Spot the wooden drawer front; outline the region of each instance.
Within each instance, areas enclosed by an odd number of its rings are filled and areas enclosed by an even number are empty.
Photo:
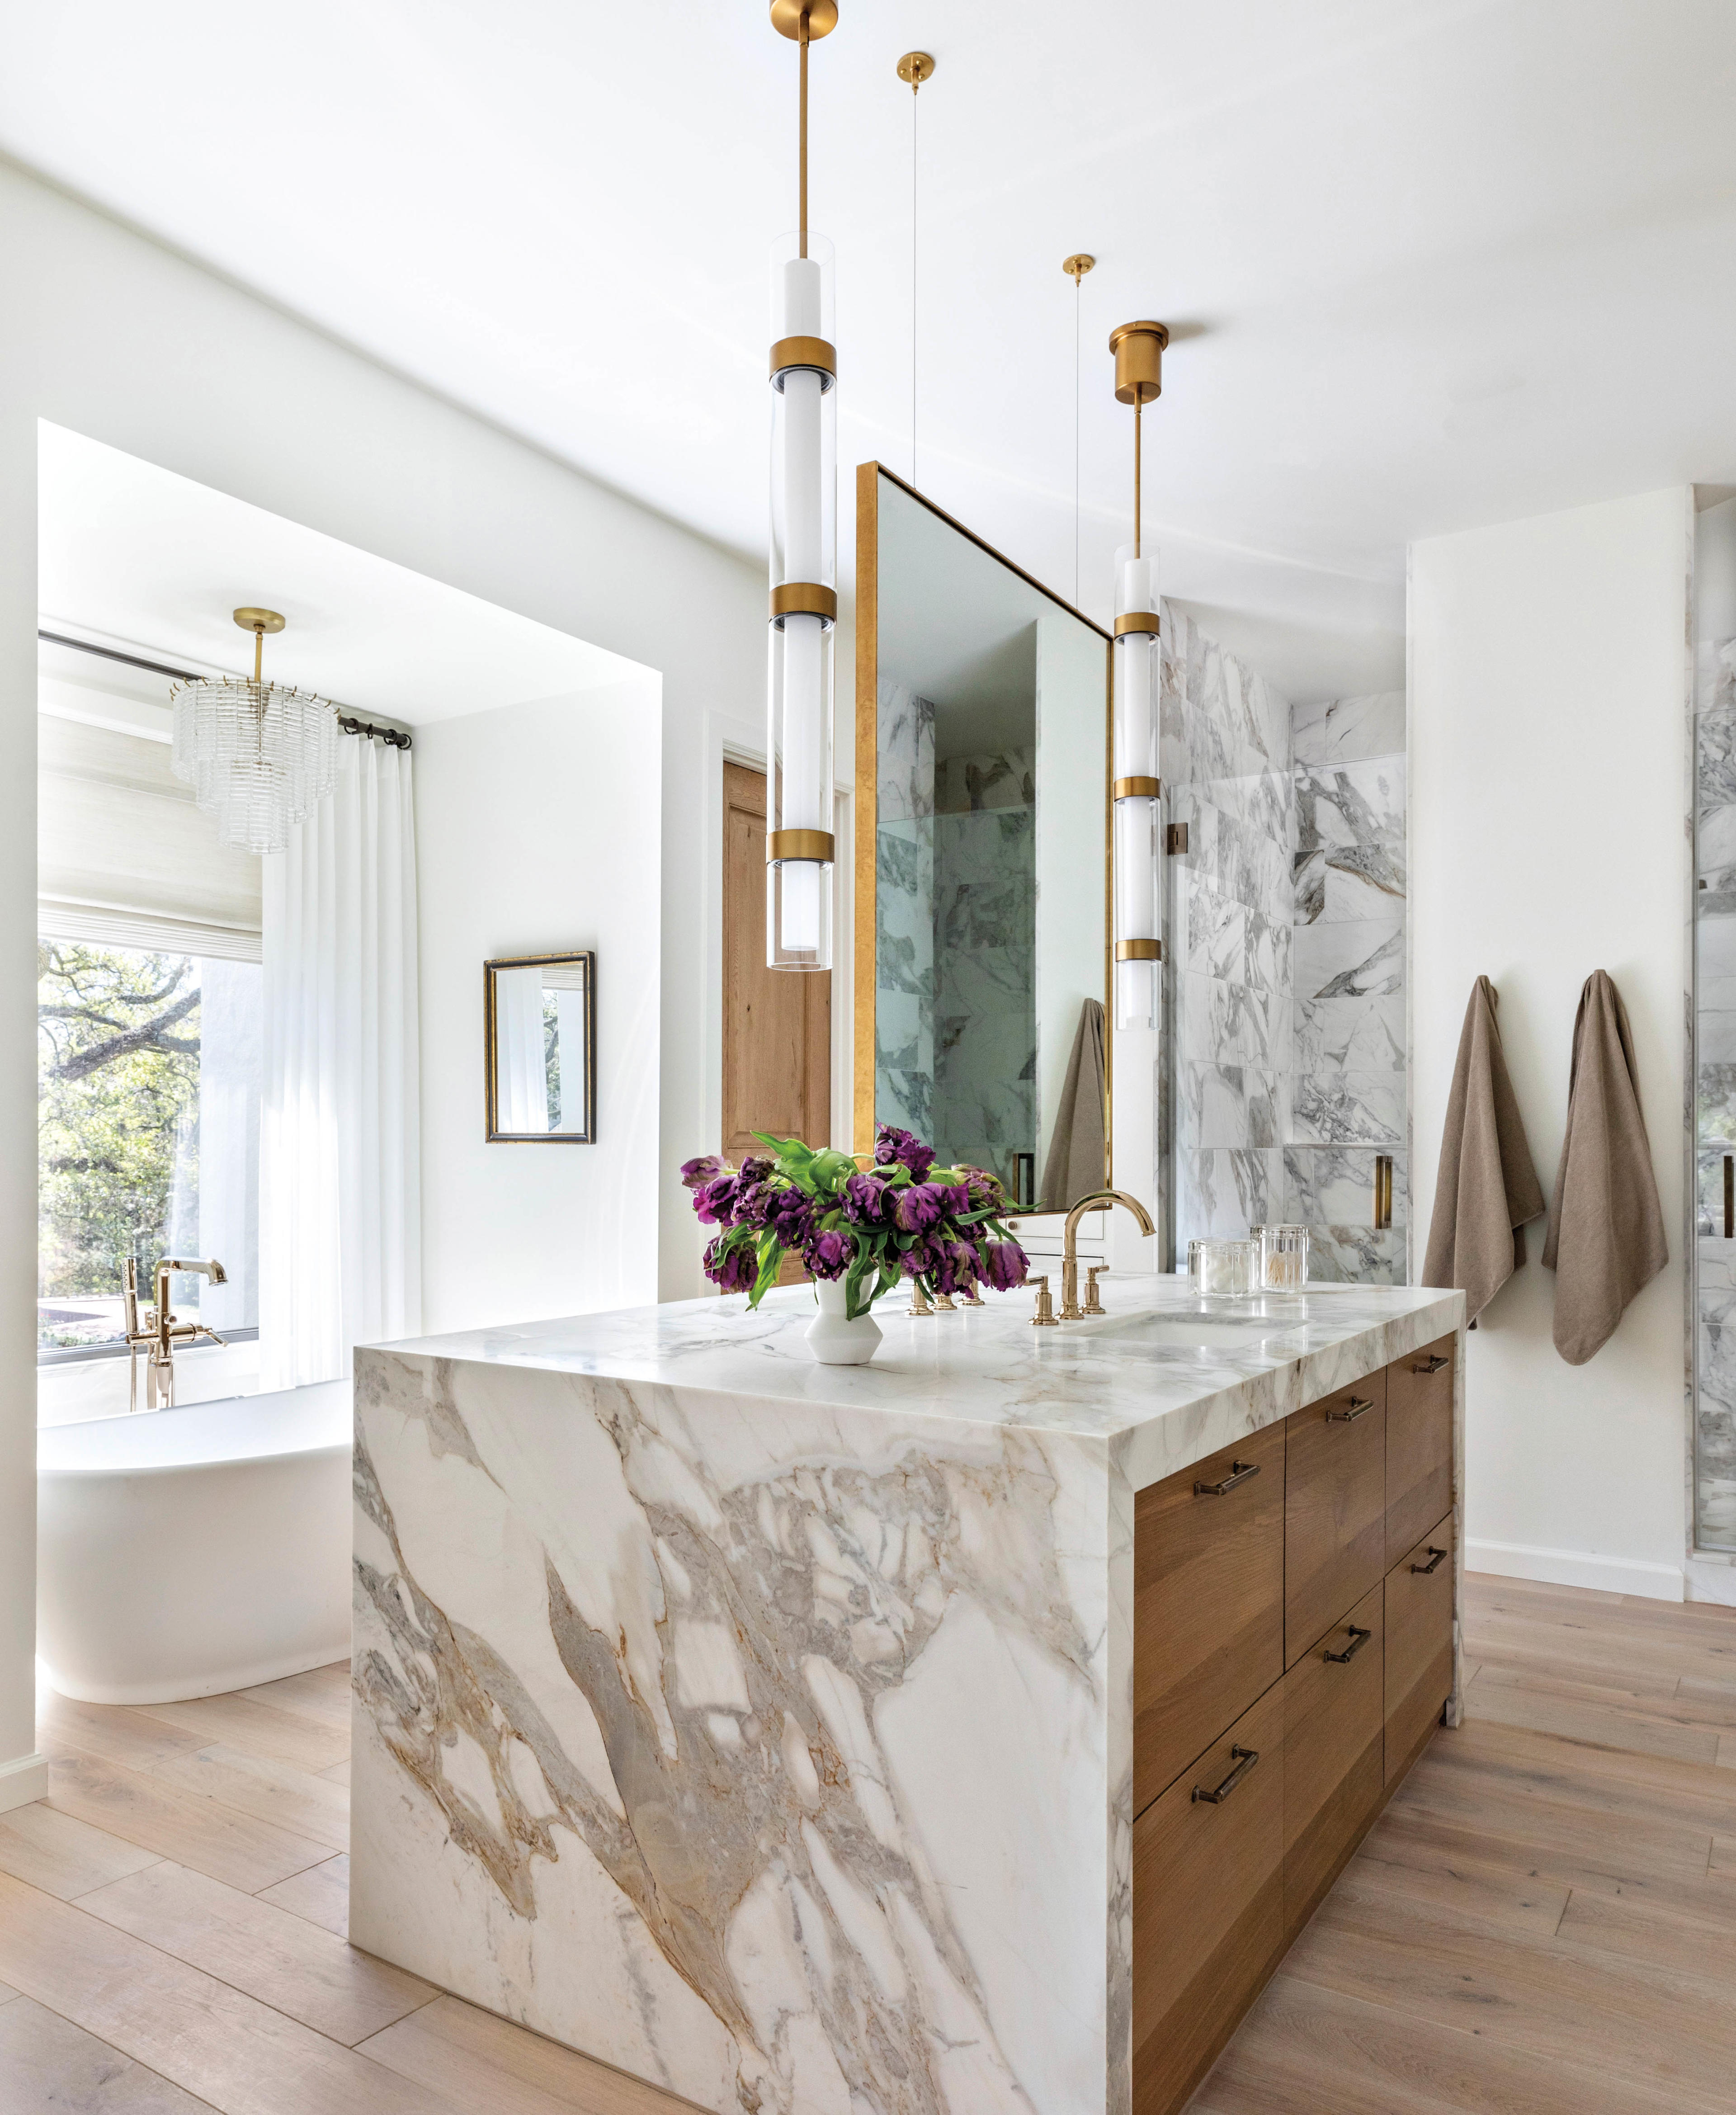
[[[1278,1424],[1138,1494],[1135,1507],[1134,1724],[1134,1813],[1138,1814],[1278,1678],[1283,1671],[1285,1431]]]
[[[1296,1413],[1286,1421],[1285,1663],[1292,1666],[1381,1581],[1386,1565],[1385,1374],[1378,1372]]]
[[[1454,1339],[1450,1336],[1392,1363],[1387,1369],[1386,1567],[1393,1567],[1453,1505],[1453,1405]]]
[[[1285,1677],[1284,1756],[1285,1881],[1286,1938],[1293,1938],[1321,1901],[1380,1805],[1384,1782],[1383,1588],[1378,1585],[1319,1644],[1312,1648]]]
[[[1168,2115],[1182,2108],[1274,1965],[1283,1946],[1283,1697],[1276,1683],[1222,1738],[1211,1745],[1134,1824],[1133,1844],[1133,2115]],[[1218,1791],[1245,1762],[1244,1774],[1216,1804],[1194,1795]]]
[[[1389,1783],[1401,1774],[1429,1735],[1451,1691],[1454,1676],[1454,1603],[1455,1571],[1452,1517],[1450,1513],[1414,1546],[1386,1577],[1385,1584],[1386,1653],[1385,1677],[1385,1778]]]

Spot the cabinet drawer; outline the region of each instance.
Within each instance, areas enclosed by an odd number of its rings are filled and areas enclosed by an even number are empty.
[[[1133,2115],[1168,2115],[1182,2108],[1276,1961],[1283,1946],[1283,1702],[1281,1684],[1276,1684],[1223,1737],[1212,1744],[1135,1823],[1133,1838]]]
[[[1284,1680],[1285,1904],[1287,1941],[1306,1922],[1357,1844],[1379,1805],[1383,1790],[1384,1667],[1383,1588],[1378,1585],[1289,1671]]]
[[[1453,1405],[1454,1339],[1450,1335],[1393,1363],[1386,1369],[1386,1567],[1392,1567],[1453,1506]]]
[[[1386,1375],[1380,1371],[1297,1412],[1286,1421],[1285,1665],[1293,1665],[1344,1614],[1380,1583],[1386,1562]]]
[[[1280,1423],[1138,1494],[1135,1503],[1134,1704],[1134,1813],[1138,1813],[1278,1678],[1283,1671],[1285,1430]]]
[[[1385,1581],[1386,1656],[1385,1680],[1385,1778],[1390,1783],[1400,1775],[1427,1740],[1450,1693],[1454,1677],[1454,1616],[1455,1576],[1452,1516],[1449,1514],[1408,1552]]]

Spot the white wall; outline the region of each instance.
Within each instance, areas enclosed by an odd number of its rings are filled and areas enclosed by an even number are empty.
[[[1468,1339],[1467,1560],[1473,1569],[1680,1599],[1684,1553],[1683,1124],[1688,599],[1692,495],[1680,488],[1418,543],[1411,549],[1409,672],[1414,1177],[1419,1252],[1431,1216],[1444,1112],[1465,1004],[1477,974],[1496,984],[1503,1044],[1545,1194],[1551,1191],[1564,1133],[1573,1021],[1584,979],[1601,967],[1616,981],[1633,1025],[1642,1103],[1672,1253],[1670,1266],[1632,1305],[1615,1337],[1582,1369],[1562,1362],[1550,1341],[1554,1278],[1540,1266],[1541,1222],[1527,1234],[1531,1259]]]
[[[657,1297],[658,1032],[659,707],[656,678],[649,677],[604,690],[488,712],[419,730],[414,752],[419,913],[424,1328],[434,1333],[648,1302]],[[490,1144],[484,1140],[482,962],[490,957],[585,948],[597,952],[597,1144]],[[580,800],[575,815],[575,789],[607,788],[607,802]]]
[[[764,573],[555,462],[15,169],[0,167],[0,246],[7,276],[0,319],[0,721],[7,768],[0,777],[0,1337],[9,1354],[0,1382],[0,1805],[34,1793],[36,1779],[6,1766],[31,1754],[34,1623],[34,863],[36,420],[46,418],[632,658],[662,676],[661,1017],[667,1025],[658,1090],[659,1283],[665,1294],[698,1289],[699,1237],[675,1172],[682,1157],[708,1145],[705,1036],[693,1029],[706,1005],[706,746],[698,736],[708,709],[763,718]],[[570,827],[582,826],[584,788],[573,789]]]

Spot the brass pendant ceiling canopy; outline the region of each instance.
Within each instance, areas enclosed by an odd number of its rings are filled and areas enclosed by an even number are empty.
[[[936,62],[932,56],[926,52],[911,51],[902,55],[897,63],[896,77],[910,86],[914,94],[919,91],[920,86],[932,76],[936,69]]]

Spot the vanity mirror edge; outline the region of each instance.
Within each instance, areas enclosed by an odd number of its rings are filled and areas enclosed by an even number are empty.
[[[880,481],[882,478],[1101,640],[1104,655],[1105,766],[1102,793],[1103,829],[1106,1184],[1115,1187],[1114,1142],[1115,1030],[1113,1015],[1113,825],[1111,786],[1114,702],[1113,635],[877,460],[857,466],[854,713],[856,796],[854,874],[853,1054],[852,1140],[858,1154],[873,1153],[876,1127],[877,944],[877,903],[879,805]],[[1017,1214],[1024,1225],[1060,1231],[1063,1213],[1025,1209]],[[1152,1186],[1149,1172],[1143,1181],[1120,1185],[1143,1194]],[[1038,1135],[1039,1154],[1047,1143]]]

